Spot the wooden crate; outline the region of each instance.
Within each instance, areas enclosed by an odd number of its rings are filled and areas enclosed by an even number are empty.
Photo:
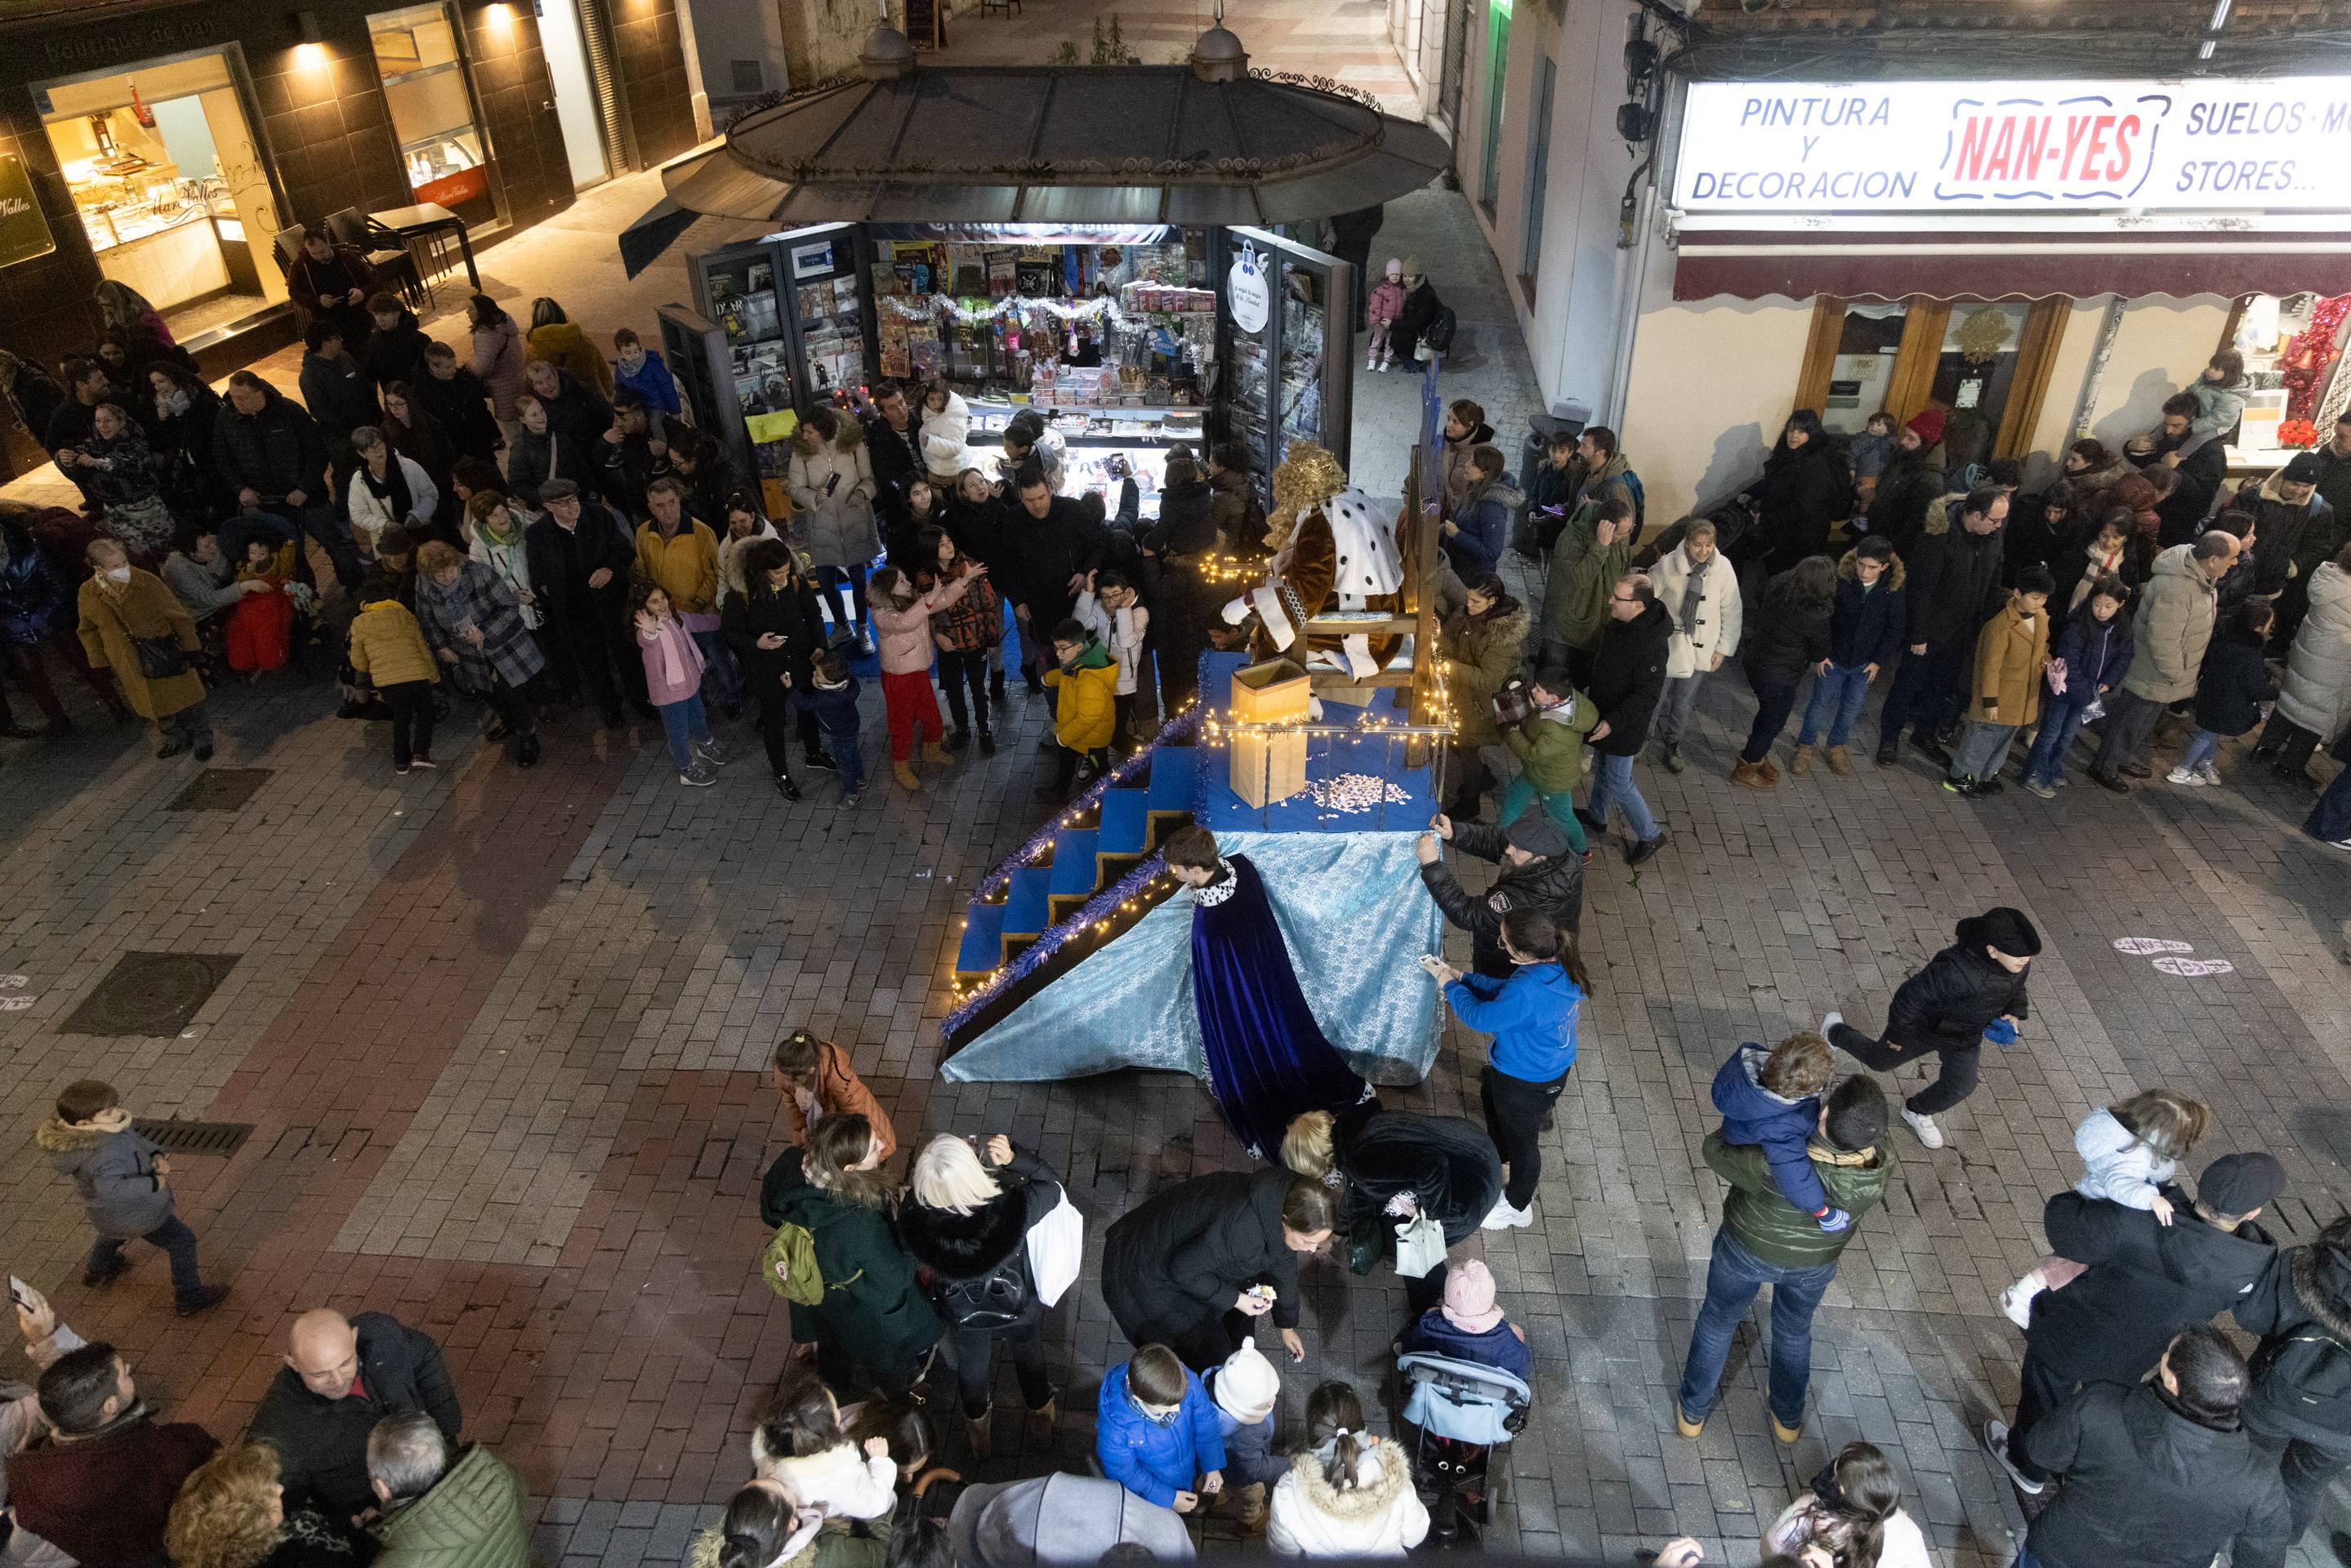
[[[1301,792],[1306,786],[1307,736],[1301,733],[1272,734],[1237,732],[1230,742],[1228,766],[1230,787],[1248,805],[1259,809]],[[1306,670],[1291,659],[1279,659],[1238,670],[1231,678],[1231,714],[1234,724],[1305,722],[1310,715],[1311,682]]]

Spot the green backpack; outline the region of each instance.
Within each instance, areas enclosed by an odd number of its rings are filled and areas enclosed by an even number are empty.
[[[760,1273],[768,1289],[791,1303],[813,1306],[824,1301],[827,1287],[818,1262],[811,1232],[800,1225],[787,1222],[779,1226],[761,1256]]]

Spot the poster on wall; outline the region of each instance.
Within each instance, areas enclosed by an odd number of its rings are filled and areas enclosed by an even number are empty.
[[[0,157],[0,268],[49,254],[57,246],[21,156],[11,154]]]
[[[1689,213],[2255,211],[2351,208],[2351,161],[2337,151],[2351,130],[2351,77],[2258,80],[1928,82],[1831,84],[1700,82],[1689,86],[1674,185],[1674,206]]]

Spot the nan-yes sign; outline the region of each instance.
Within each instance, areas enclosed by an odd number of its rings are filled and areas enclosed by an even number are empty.
[[[1687,212],[1965,211],[1970,212],[2351,209],[2351,77],[2243,81],[1903,82],[1861,85],[1697,82],[1688,88],[1673,203]]]

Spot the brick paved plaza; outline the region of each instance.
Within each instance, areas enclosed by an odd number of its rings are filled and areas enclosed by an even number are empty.
[[[755,1277],[758,1181],[785,1127],[760,1068],[776,1034],[802,1023],[846,1042],[910,1144],[933,1131],[1008,1131],[1066,1174],[1097,1250],[1104,1223],[1167,1180],[1244,1161],[1190,1079],[1128,1075],[1071,1085],[947,1085],[935,1076],[952,947],[969,885],[1033,829],[1041,705],[1023,705],[998,757],[970,755],[914,798],[881,783],[855,813],[781,802],[747,756],[710,791],[681,791],[654,726],[608,735],[580,714],[551,721],[542,765],[520,774],[451,722],[437,773],[393,778],[382,732],[333,718],[331,687],[281,678],[217,692],[218,766],[272,770],[241,809],[172,810],[196,770],[91,711],[68,741],[0,744],[0,965],[31,1005],[0,1014],[0,1100],[19,1140],[4,1181],[6,1267],[48,1292],[67,1322],[124,1346],[154,1403],[225,1438],[240,1429],[277,1364],[289,1315],[316,1304],[389,1310],[442,1340],[475,1437],[520,1467],[540,1508],[542,1563],[671,1563],[747,1470],[747,1432],[790,1348],[784,1307]],[[2351,990],[2344,965],[2351,861],[2298,833],[2306,801],[2277,784],[1953,801],[1917,763],[1740,792],[1724,779],[1750,701],[1729,671],[1706,692],[1687,774],[1643,774],[1673,845],[1635,875],[1605,848],[1592,862],[1583,942],[1599,987],[1549,1150],[1536,1226],[1477,1241],[1538,1354],[1538,1417],[1510,1455],[1517,1498],[1491,1539],[1537,1555],[1624,1553],[1682,1531],[1751,1563],[1755,1532],[1843,1441],[1864,1436],[1894,1454],[1940,1563],[2006,1564],[2024,1515],[1972,1428],[2013,1395],[2022,1344],[1993,1296],[2042,1251],[2040,1204],[2076,1175],[2070,1128],[2092,1106],[2160,1084],[2205,1098],[2220,1117],[2209,1150],[2266,1147],[2291,1173],[2276,1227],[2301,1241],[2351,1198]],[[1674,1437],[1669,1403],[1720,1205],[1699,1157],[1708,1076],[1738,1040],[1774,1038],[1834,1007],[1874,1024],[1894,983],[1988,903],[2021,906],[2044,931],[2029,1031],[1946,1124],[1953,1147],[1930,1155],[1896,1127],[1901,1179],[1851,1251],[1817,1325],[1813,1414],[1792,1452],[1769,1436],[1751,1328],[1703,1439]],[[58,1086],[89,1074],[120,1084],[136,1113],[253,1123],[234,1158],[182,1158],[175,1180],[230,1304],[190,1324],[172,1317],[158,1253],[101,1293],[79,1286],[84,1221],[31,1139]],[[1418,249],[1464,320],[1461,391],[1482,399],[1514,447],[1533,394],[1489,259],[1445,235],[1468,222],[1460,196],[1430,192],[1395,209],[1380,254]],[[89,1036],[61,1024],[124,953],[235,954],[225,979],[176,1038]],[[1322,1376],[1376,1385],[1403,1303],[1392,1275],[1356,1281],[1327,1260],[1307,1269],[1309,1365],[1286,1380],[1287,1418]],[[1047,1320],[1063,1413],[1053,1460],[1082,1466],[1095,1383],[1119,1340],[1090,1282]],[[1417,403],[1407,378],[1374,378],[1360,392],[1359,470],[1390,477]],[[1474,1116],[1480,1039],[1449,1028],[1435,1074],[1394,1104]],[[2176,979],[2113,947],[2126,936],[2177,938],[2231,972]],[[989,1476],[1039,1470],[1006,1418]]]

